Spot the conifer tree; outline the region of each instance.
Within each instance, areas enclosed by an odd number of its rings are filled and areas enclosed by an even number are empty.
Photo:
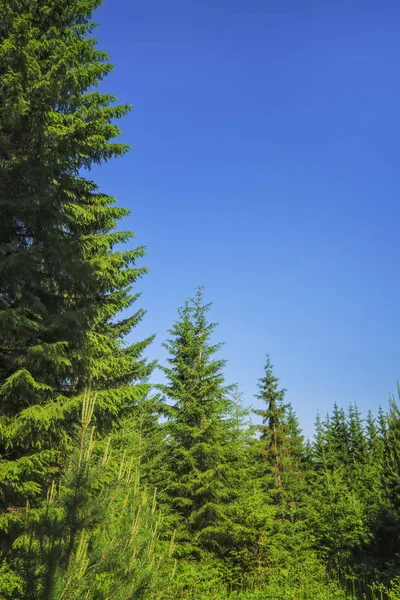
[[[348,442],[348,452],[350,464],[356,465],[359,467],[366,463],[368,456],[368,449],[366,436],[363,422],[360,411],[356,405],[350,405],[348,411],[348,433],[349,437]]]
[[[254,434],[256,429],[248,420],[250,410],[244,408],[242,402],[242,394],[239,390],[238,385],[233,385],[231,394],[232,406],[232,411],[230,419],[231,433],[229,444],[229,451],[231,459],[237,468],[236,490],[236,497],[226,509],[226,514],[229,525],[229,532],[225,537],[225,563],[229,568],[229,577],[230,585],[242,585],[246,582],[250,583],[256,577],[264,577],[263,569],[268,560],[268,551],[270,536],[273,531],[273,523],[275,515],[275,507],[266,504],[263,478],[259,478],[259,471],[254,465]]]
[[[365,431],[366,429],[366,438],[368,450],[370,452],[372,452],[377,440],[379,436],[378,432],[378,428],[376,420],[373,415],[370,409],[367,414]]]
[[[313,465],[314,469],[318,468],[318,464],[322,461],[326,451],[327,437],[326,432],[327,422],[329,421],[329,417],[324,421],[323,421],[319,412],[317,412],[315,423],[315,430],[314,437],[311,443],[311,453]]]
[[[329,421],[329,426],[327,430],[328,434],[328,444],[330,448],[329,455],[332,461],[333,465],[348,465],[350,461],[349,454],[349,446],[350,436],[348,424],[344,409],[339,407],[335,401],[334,405],[332,415]]]
[[[273,578],[284,565],[286,569],[294,569],[292,576],[300,569],[306,568],[306,564],[313,558],[305,521],[306,477],[306,461],[307,455],[303,437],[295,414],[291,405],[285,401],[285,390],[279,388],[279,380],[273,373],[273,367],[267,354],[264,377],[259,380],[259,392],[257,397],[265,404],[265,408],[253,411],[263,418],[263,423],[257,427],[261,434],[255,445],[258,450],[258,467],[256,471],[264,489],[265,511],[272,504],[274,508],[274,522],[270,531],[267,555],[267,563],[269,567],[269,576]]]
[[[388,416],[387,414],[380,405],[378,409],[377,424],[379,434],[382,439],[386,439],[388,428]]]
[[[400,516],[400,409],[396,400],[392,397],[390,403],[390,408],[387,417],[387,429],[385,438],[384,455],[384,477],[386,490],[393,510]]]
[[[122,454],[117,447],[118,436],[112,436],[105,440],[99,438],[93,425],[95,398],[87,394],[83,402],[81,424],[74,435],[70,458],[58,485],[53,484],[40,507],[27,506],[21,535],[16,546],[15,567],[13,580],[0,578],[0,598],[12,600],[73,600],[106,598],[120,600],[145,598],[151,590],[165,586],[173,570],[173,564],[167,564],[173,549],[173,542],[163,545],[159,543],[160,516],[154,490],[147,490],[141,482],[139,430],[135,436],[130,435],[130,448]]]
[[[308,511],[311,529],[315,538],[315,546],[319,554],[324,557],[330,570],[341,576],[354,567],[354,562],[360,554],[361,549],[369,542],[371,535],[371,526],[378,499],[379,477],[376,466],[369,456],[366,432],[360,413],[356,406],[349,406],[347,419],[345,411],[335,403],[332,416],[327,415],[325,421],[317,420],[312,457],[313,472],[310,479],[310,500]]]
[[[257,398],[265,404],[265,408],[254,410],[255,414],[262,417],[263,421],[258,427],[261,435],[257,443],[260,456],[260,467],[268,478],[268,472],[272,472],[272,480],[268,487],[277,496],[277,502],[289,501],[289,497],[298,495],[294,488],[304,477],[306,454],[304,439],[299,426],[297,418],[290,403],[285,402],[285,390],[279,390],[279,381],[273,373],[273,367],[269,356],[267,356],[264,376],[259,381],[259,391]]]
[[[231,388],[230,398],[231,402],[231,420],[233,441],[236,442],[239,448],[239,452],[247,452],[252,443],[252,434],[254,433],[254,429],[251,425],[250,416],[250,409],[244,407],[243,400],[243,393],[241,392],[238,384],[234,384]]]
[[[171,336],[165,345],[169,353],[168,366],[163,368],[167,382],[160,387],[166,398],[165,409],[169,418],[166,425],[167,439],[167,452],[170,475],[166,492],[173,510],[178,517],[178,540],[185,541],[192,540],[200,547],[223,553],[228,519],[226,508],[237,495],[238,481],[237,462],[230,452],[232,448],[232,431],[229,415],[231,411],[230,391],[225,382],[223,371],[225,360],[214,357],[222,345],[211,341],[216,324],[208,322],[207,315],[212,305],[203,303],[203,288],[198,288],[195,297],[187,301],[179,311],[179,317],[170,331]]]
[[[89,168],[126,153],[127,146],[115,140],[121,133],[115,121],[127,113],[130,106],[117,104],[114,95],[97,91],[96,87],[112,68],[106,53],[97,48],[91,18],[93,10],[101,5],[101,0],[12,0],[0,3],[0,326],[2,333],[0,343],[0,539],[5,555],[12,547],[27,499],[33,506],[51,484],[71,443],[72,426],[78,419],[84,391],[88,386],[97,392],[96,423],[99,432],[105,433],[121,418],[130,414],[147,389],[143,383],[151,368],[141,356],[150,339],[124,346],[124,338],[142,318],[143,310],[119,319],[118,313],[130,307],[136,298],[130,288],[146,271],[135,264],[144,252],[143,248],[116,249],[117,245],[132,239],[131,232],[114,231],[118,222],[128,211],[115,205],[115,199],[100,190],[88,176]]]
[[[284,425],[287,406],[284,402],[285,393],[284,389],[278,390],[279,379],[273,375],[273,367],[269,355],[267,355],[266,364],[264,370],[264,376],[258,381],[259,392],[256,397],[264,403],[265,408],[259,409],[255,409],[253,412],[262,418],[262,424],[258,426],[260,433],[259,451],[262,459],[261,465],[264,466],[265,476],[272,472],[273,478],[273,485],[276,492],[282,489],[282,474],[283,470],[282,457],[282,452],[285,436],[284,429]]]
[[[368,533],[365,526],[365,514],[364,507],[356,492],[348,484],[345,469],[341,467],[331,468],[324,457],[319,464],[318,470],[314,472],[310,480],[312,493],[308,509],[308,516],[310,528],[312,532],[316,549],[321,557],[325,560],[329,570],[339,574],[348,562],[354,549],[368,540]]]
[[[349,438],[349,452],[350,464],[347,472],[349,485],[357,494],[364,507],[366,529],[370,532],[369,537],[371,538],[376,521],[385,503],[384,498],[382,481],[383,459],[383,441],[380,437],[373,416],[369,413],[365,422],[361,418],[360,412],[356,406],[350,406],[348,420]]]

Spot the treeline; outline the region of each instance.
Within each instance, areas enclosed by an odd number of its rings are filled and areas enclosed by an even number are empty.
[[[145,311],[132,309],[137,300],[136,283],[147,271],[137,264],[145,249],[131,247],[132,233],[119,230],[119,222],[127,213],[88,176],[91,167],[124,154],[129,148],[115,139],[121,134],[115,121],[129,112],[129,105],[118,105],[115,97],[96,88],[112,68],[106,53],[97,48],[91,16],[101,0],[0,0],[0,600],[103,600],[203,598],[219,600],[225,597],[302,599],[397,598],[399,590],[400,522],[400,412],[393,399],[388,411],[363,418],[355,405],[345,412],[335,404],[331,415],[317,420],[315,440],[305,443],[294,411],[279,384],[268,356],[260,378],[255,425],[242,401],[240,390],[225,379],[222,355],[201,289],[182,305],[165,345],[169,356],[165,365],[157,365],[144,357],[153,338],[131,341]]]

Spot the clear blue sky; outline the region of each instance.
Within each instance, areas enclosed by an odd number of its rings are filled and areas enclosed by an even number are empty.
[[[137,242],[149,247],[145,263],[152,271],[138,286],[143,293],[140,304],[149,310],[138,334],[158,333],[150,354],[165,358],[161,345],[180,305],[198,283],[206,286],[207,298],[214,302],[213,316],[220,324],[217,337],[226,343],[227,379],[241,385],[247,404],[257,404],[253,397],[266,352],[270,352],[277,371],[307,435],[312,431],[317,408],[324,414],[335,401],[344,405],[355,401],[364,412],[386,402],[400,375],[399,261],[400,189],[400,57],[399,28],[400,4],[396,1],[207,0],[200,2],[177,0],[105,0],[105,6],[96,13],[101,48],[108,50],[117,68],[102,86],[135,106],[133,112],[121,123],[125,140],[134,147],[128,156],[94,172],[97,182],[133,212],[125,224],[137,233]]]

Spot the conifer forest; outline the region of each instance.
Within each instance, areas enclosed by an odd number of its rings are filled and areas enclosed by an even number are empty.
[[[0,0],[0,600],[267,600],[394,600],[400,598],[400,408],[396,398],[365,415],[356,405],[333,404],[328,415],[315,415],[315,437],[305,440],[293,407],[287,400],[266,347],[255,410],[244,404],[241,388],[225,378],[224,351],[206,288],[188,289],[164,342],[167,361],[152,362],[148,357],[153,338],[141,339],[134,331],[145,316],[138,282],[147,275],[145,248],[136,246],[131,232],[123,228],[126,211],[91,178],[90,168],[121,157],[130,149],[119,140],[123,118],[131,110],[98,86],[113,68],[94,36],[93,12],[102,0]]]

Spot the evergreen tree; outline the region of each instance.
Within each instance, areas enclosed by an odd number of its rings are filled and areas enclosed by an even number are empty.
[[[124,346],[124,338],[142,318],[143,310],[119,319],[117,313],[130,307],[136,298],[130,288],[146,271],[135,264],[144,252],[143,248],[116,250],[116,246],[133,238],[130,232],[114,231],[118,222],[129,211],[114,205],[115,200],[101,191],[86,174],[92,166],[122,155],[129,149],[114,139],[121,133],[114,121],[128,113],[129,106],[117,104],[114,96],[96,91],[96,87],[112,68],[105,53],[97,48],[90,15],[102,0],[12,0],[0,3],[0,326],[2,333],[0,347],[0,542],[4,558],[12,549],[27,499],[33,507],[50,486],[70,446],[73,426],[79,416],[84,391],[89,385],[97,394],[95,422],[99,432],[106,433],[120,419],[130,414],[147,389],[143,382],[151,368],[141,356],[150,339]]]
[[[348,424],[344,409],[339,407],[335,401],[334,405],[332,415],[329,421],[329,425],[327,428],[329,452],[328,458],[332,461],[332,466],[343,466],[348,465],[350,461],[349,454],[349,446],[350,436]]]
[[[386,509],[381,517],[379,537],[383,543],[381,550],[381,556],[385,558],[386,566],[393,576],[398,571],[400,564],[400,545],[399,541],[400,537],[400,498],[399,494],[400,490],[400,408],[394,397],[391,397],[389,410],[386,419],[386,424],[381,417],[381,426],[385,432],[383,452],[383,469],[382,471],[385,494],[387,501]]]
[[[369,532],[368,537],[372,538],[372,533],[376,520],[384,505],[384,499],[382,481],[383,459],[383,441],[380,437],[372,413],[369,411],[365,424],[361,418],[360,412],[356,406],[350,406],[349,411],[348,423],[350,440],[349,441],[349,451],[350,465],[347,470],[349,485],[357,494],[364,507],[366,526]],[[360,559],[358,554],[356,560]]]
[[[236,497],[226,509],[226,515],[229,526],[229,534],[225,536],[225,563],[229,569],[229,580],[232,587],[251,583],[256,578],[265,578],[264,568],[267,563],[270,535],[273,531],[273,523],[275,515],[275,508],[271,505],[266,505],[263,481],[254,465],[254,439],[255,427],[251,425],[248,419],[250,411],[242,406],[242,394],[236,384],[232,389],[231,399],[232,403],[232,411],[230,419],[231,431],[229,443],[229,451],[231,460],[235,462],[237,470],[236,489]]]
[[[379,472],[381,467],[376,461],[377,456],[369,448],[367,432],[359,411],[355,405],[349,407],[347,418],[345,412],[335,403],[332,417],[327,416],[323,422],[318,418],[312,456],[313,472],[311,478],[311,496],[309,508],[309,516],[311,528],[315,537],[315,545],[320,555],[324,557],[330,570],[344,579],[352,572],[356,581],[365,582],[366,556],[366,549],[372,537],[372,530],[382,498]],[[364,560],[363,575],[357,566]],[[371,416],[370,429],[373,435],[373,421]]]
[[[383,410],[382,406],[379,406],[378,411],[377,423],[378,429],[379,434],[382,439],[386,439],[388,427],[387,419],[387,415],[385,411]]]
[[[120,452],[117,444],[119,435],[106,441],[98,437],[93,422],[95,399],[87,395],[83,401],[81,425],[74,436],[70,460],[58,485],[53,484],[40,508],[27,506],[23,526],[23,532],[18,541],[13,584],[0,578],[0,598],[12,600],[73,600],[105,598],[119,600],[146,598],[150,590],[164,587],[173,569],[168,563],[174,544],[163,548],[158,539],[160,520],[155,493],[147,490],[141,483],[140,460],[140,438],[128,434],[130,445],[128,452]]]
[[[231,406],[231,420],[233,441],[237,443],[238,447],[238,452],[247,452],[252,443],[252,434],[254,433],[254,429],[251,425],[250,418],[250,409],[244,407],[243,402],[243,393],[240,391],[239,384],[232,385],[232,390],[230,394]]]
[[[260,436],[256,443],[258,455],[256,474],[264,490],[264,503],[266,512],[272,504],[274,508],[274,521],[268,535],[267,560],[265,567],[269,577],[279,579],[279,572],[282,568],[287,569],[292,573],[292,577],[304,568],[313,557],[305,521],[306,473],[307,454],[302,434],[292,406],[285,401],[285,390],[279,390],[279,381],[273,373],[273,367],[269,356],[267,356],[264,376],[259,381],[259,392],[257,397],[265,404],[265,408],[253,411],[263,418],[263,423],[258,426]]]
[[[364,507],[357,494],[348,484],[345,469],[341,467],[331,468],[324,456],[319,462],[318,470],[314,472],[310,480],[311,488],[311,498],[308,507],[308,517],[310,530],[313,536],[315,548],[320,556],[326,563],[330,572],[341,575],[352,555],[353,550],[368,540],[368,533],[365,526],[365,514]]]
[[[363,421],[361,417],[361,413],[356,405],[350,405],[348,411],[348,453],[350,464],[359,468],[368,461],[368,445]]]
[[[260,433],[259,450],[262,460],[261,464],[266,476],[272,472],[275,492],[281,490],[282,486],[282,474],[283,470],[282,457],[282,453],[285,436],[284,426],[287,406],[284,402],[285,393],[284,389],[278,390],[279,379],[273,375],[273,367],[268,354],[264,371],[264,376],[258,381],[259,392],[256,397],[265,404],[265,408],[259,409],[255,409],[253,412],[262,418],[262,425],[257,426]]]
[[[366,432],[366,436],[368,451],[372,452],[376,444],[376,442],[379,436],[376,420],[373,415],[371,410],[369,410],[367,415],[366,422],[366,426],[365,428]]]
[[[312,467],[314,470],[318,470],[319,466],[325,464],[327,447],[327,442],[329,427],[329,415],[327,415],[325,420],[322,420],[320,413],[318,412],[316,417],[315,424],[315,432],[314,437],[311,443],[311,457]]]
[[[167,492],[172,509],[178,517],[178,540],[195,542],[200,548],[210,549],[219,553],[224,552],[229,517],[226,508],[237,495],[239,471],[237,461],[232,454],[232,429],[229,417],[232,408],[228,388],[225,383],[223,371],[225,360],[214,357],[222,345],[211,342],[215,324],[208,322],[207,315],[211,305],[203,303],[203,290],[199,287],[195,297],[187,301],[179,311],[179,317],[170,331],[171,336],[165,345],[169,353],[168,366],[163,368],[168,382],[160,387],[168,404],[164,405],[168,416],[166,427],[167,437],[167,453],[170,475],[168,482]]]
[[[260,475],[265,474],[267,487],[276,497],[276,501],[282,505],[286,503],[286,508],[297,497],[301,496],[300,489],[304,484],[306,457],[306,450],[303,436],[294,411],[290,403],[285,402],[285,390],[279,390],[279,381],[273,373],[273,367],[269,356],[267,355],[264,377],[259,380],[259,391],[257,398],[264,403],[265,408],[254,410],[255,414],[262,417],[263,421],[258,427],[260,434],[257,444],[260,460]],[[268,473],[272,473],[272,479],[268,480]],[[294,489],[300,485],[296,492]]]

